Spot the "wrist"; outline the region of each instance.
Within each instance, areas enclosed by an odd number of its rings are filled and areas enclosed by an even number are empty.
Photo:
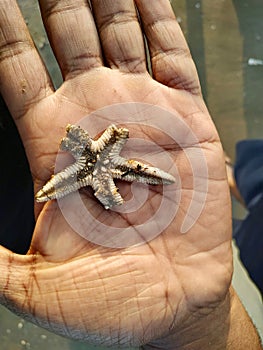
[[[187,327],[175,331],[172,335],[145,345],[142,349],[147,350],[159,349],[160,350],[198,350],[202,349],[221,350],[232,350],[249,349],[258,350],[262,349],[258,334],[251,320],[245,310],[233,288],[230,288],[225,300],[212,311],[204,317],[200,316]]]

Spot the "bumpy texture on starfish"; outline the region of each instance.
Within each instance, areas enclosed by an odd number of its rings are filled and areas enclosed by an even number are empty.
[[[123,200],[116,187],[113,179],[119,179],[131,182],[136,181],[153,185],[164,184],[173,184],[175,180],[173,176],[159,169],[131,159],[127,160],[119,155],[129,136],[129,131],[125,128],[118,128],[114,125],[110,125],[98,139],[94,140],[89,136],[88,132],[78,126],[72,125],[68,125],[66,129],[67,133],[65,138],[62,139],[60,149],[71,153],[77,162],[69,166],[62,171],[53,176],[36,195],[36,202],[44,202],[53,199],[61,198],[83,187],[90,186],[94,189],[96,198],[104,205],[105,209],[109,209],[113,206],[122,204]]]

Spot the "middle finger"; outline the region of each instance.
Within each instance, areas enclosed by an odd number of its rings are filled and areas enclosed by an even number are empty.
[[[39,0],[43,19],[49,39],[51,45],[61,69],[63,77],[66,79],[94,68],[99,67],[103,64],[99,39],[95,23],[87,1],[83,0]]]

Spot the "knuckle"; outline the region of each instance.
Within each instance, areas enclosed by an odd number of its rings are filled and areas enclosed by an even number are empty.
[[[6,40],[4,43],[0,44],[0,60],[1,62],[7,59],[16,57],[20,55],[26,53],[24,52],[33,50],[33,44],[27,40],[11,39],[10,40]]]
[[[47,19],[52,16],[55,15],[69,12],[73,12],[82,8],[82,7],[86,7],[89,5],[85,5],[84,1],[82,0],[77,0],[73,1],[69,0],[63,0],[59,1],[55,0],[49,0],[45,2],[45,6],[42,10],[44,15],[44,18]]]
[[[110,27],[114,26],[118,26],[123,25],[121,26],[129,25],[134,22],[138,23],[137,22],[137,18],[135,14],[130,11],[126,10],[119,10],[121,11],[108,13],[103,16],[101,16],[100,23],[100,32],[102,32]]]

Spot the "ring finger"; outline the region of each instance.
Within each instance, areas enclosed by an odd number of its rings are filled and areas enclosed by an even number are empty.
[[[144,40],[133,0],[91,0],[94,15],[98,29],[105,59],[107,64],[112,68],[118,69],[124,72],[138,73],[142,73],[146,71],[146,66]]]

